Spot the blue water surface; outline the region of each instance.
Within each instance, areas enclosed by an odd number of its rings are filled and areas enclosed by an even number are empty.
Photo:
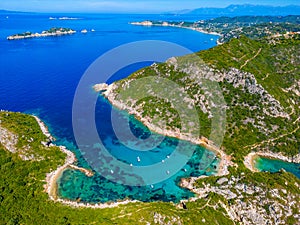
[[[210,48],[216,45],[217,36],[210,35],[184,29],[165,27],[146,27],[129,25],[130,21],[156,20],[193,21],[206,18],[199,16],[195,17],[185,16],[157,15],[70,14],[0,14],[0,109],[23,112],[37,115],[48,124],[52,133],[57,139],[57,143],[65,145],[70,149],[75,152],[78,158],[78,166],[90,167],[82,156],[73,137],[72,122],[72,104],[75,91],[81,77],[90,64],[105,52],[122,44],[143,40],[162,40],[176,43],[193,51],[197,51]],[[59,195],[64,198],[86,202],[104,202],[127,198],[136,199],[143,201],[178,201],[192,196],[191,192],[181,188],[177,185],[181,177],[205,175],[210,175],[214,173],[218,164],[218,160],[213,153],[198,146],[192,158],[182,170],[167,180],[152,187],[132,187],[114,183],[97,174],[92,177],[87,177],[79,171],[71,170],[66,170],[58,182]],[[121,145],[115,136],[110,123],[110,118],[112,107],[105,99],[99,97],[96,109],[96,122],[101,124],[101,130],[100,135],[106,147],[110,149],[112,154],[124,161],[136,160],[137,153]],[[77,34],[58,37],[48,37],[32,39],[10,41],[6,40],[6,36],[27,31],[40,32],[52,27],[63,27],[75,29]],[[177,144],[178,140],[170,138],[165,138],[162,144],[151,152],[144,153],[143,162],[149,164],[161,160],[173,151]],[[151,64],[153,62],[145,62],[132,65],[121,70],[110,79],[109,83],[126,77],[136,70]],[[132,117],[130,120],[133,133],[141,138],[149,135],[149,130]],[[78,20],[49,20],[49,17],[62,17],[64,16],[82,18]],[[85,34],[80,33],[81,29],[96,30]],[[193,146],[190,142],[185,144]]]
[[[296,177],[300,178],[300,165],[299,163],[295,163],[287,162],[282,160],[274,159],[263,157],[257,157],[255,161],[255,165],[258,170],[263,171],[268,171],[272,173],[274,173],[279,171],[282,169],[286,170],[288,172],[293,173]]]

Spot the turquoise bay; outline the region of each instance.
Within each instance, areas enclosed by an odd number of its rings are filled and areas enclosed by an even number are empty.
[[[260,171],[270,171],[268,172],[274,173],[279,171],[282,169],[283,169],[288,172],[293,173],[296,177],[300,178],[300,165],[299,163],[295,163],[287,162],[281,160],[268,158],[264,157],[257,157],[255,160],[255,167]]]
[[[186,199],[194,195],[190,191],[179,187],[180,179],[186,177],[205,175],[209,176],[216,173],[219,161],[212,152],[188,142],[181,141],[181,151],[187,151],[192,148],[196,148],[192,157],[184,167],[174,175],[162,182],[156,184],[144,186],[129,186],[115,183],[96,173],[93,177],[88,177],[84,174],[78,171],[72,170],[66,170],[58,181],[59,190],[59,195],[63,198],[74,200],[79,200],[83,202],[95,203],[120,200],[127,198],[134,200],[138,200],[146,202],[153,201],[170,201],[177,202],[182,199]],[[145,166],[157,163],[167,159],[172,153],[178,145],[179,140],[174,138],[164,137],[157,134],[153,134],[155,139],[163,138],[163,141],[156,147],[148,151],[137,151],[125,146],[115,135],[110,123],[110,110],[114,110],[118,115],[123,117],[124,113],[115,109],[103,98],[99,96],[98,105],[96,112],[96,122],[99,127],[99,135],[105,147],[112,156],[128,164],[132,164],[136,166]],[[143,124],[131,116],[130,119],[130,128],[134,135],[140,139],[148,137],[151,133]],[[93,148],[94,144],[92,142],[89,148]],[[105,124],[105,130],[101,129]],[[107,120],[107,125],[103,122]],[[162,174],[167,171],[161,171]],[[141,161],[137,161],[138,157]],[[96,159],[99,156],[95,155]]]

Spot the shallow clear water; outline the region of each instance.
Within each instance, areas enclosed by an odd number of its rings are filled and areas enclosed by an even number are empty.
[[[89,169],[89,165],[81,154],[74,139],[72,127],[72,104],[77,85],[88,66],[102,54],[111,49],[125,43],[142,40],[160,40],[173,42],[181,45],[193,51],[207,49],[216,45],[217,37],[185,29],[165,27],[153,27],[131,26],[129,22],[149,19],[162,20],[193,20],[206,19],[202,17],[191,17],[156,15],[92,15],[78,14],[74,15],[50,14],[11,14],[7,20],[6,14],[0,14],[0,66],[0,109],[23,112],[37,115],[46,122],[59,144],[65,145],[70,149],[75,152],[78,158],[78,165]],[[181,188],[177,185],[181,177],[198,176],[202,174],[209,175],[213,173],[218,164],[213,153],[198,146],[192,158],[183,169],[167,180],[152,187],[131,187],[114,183],[98,175],[90,178],[78,171],[70,170],[65,171],[59,182],[59,194],[63,197],[75,200],[79,198],[85,202],[102,202],[126,198],[127,197],[144,201],[160,200],[165,201],[175,201],[192,196],[189,191]],[[96,109],[96,121],[101,127],[99,134],[105,145],[115,157],[128,163],[136,163],[137,151],[133,151],[119,143],[115,136],[111,126],[110,118],[112,107],[107,101],[99,97]],[[7,41],[6,36],[27,31],[40,32],[56,26],[71,28],[78,31],[75,35],[58,37],[51,37],[13,41]],[[147,165],[160,161],[173,151],[179,141],[171,138],[165,138],[161,145],[151,151],[139,153],[143,164]],[[108,82],[112,82],[126,77],[138,69],[151,64],[153,62],[145,62],[132,65],[123,69],[114,75]],[[131,129],[138,137],[143,138],[150,134],[148,129],[135,119],[131,118]],[[49,16],[54,17],[70,16],[84,18],[81,20],[49,20]],[[94,29],[97,31],[84,34],[79,33],[83,29]],[[185,143],[186,147],[196,147],[190,143]]]
[[[92,177],[88,177],[79,171],[69,170],[64,171],[62,176],[58,183],[59,187],[59,193],[61,197],[76,200],[80,199],[80,201],[94,203],[112,201],[128,198],[146,202],[153,201],[170,201],[177,202],[182,199],[186,199],[193,196],[191,192],[178,186],[181,177],[185,177],[205,175],[210,175],[214,172],[218,162],[217,160],[211,161],[214,157],[213,153],[201,158],[203,168],[199,169],[200,156],[208,152],[204,149],[199,147],[190,162],[178,173],[167,180],[152,186],[141,186],[141,187],[121,185],[117,183],[114,183],[97,174]]]
[[[188,149],[195,148],[193,156],[183,168],[178,172],[165,181],[151,185],[143,186],[130,186],[118,184],[111,181],[96,173],[93,177],[88,177],[79,171],[69,170],[65,171],[58,183],[59,187],[59,194],[61,197],[84,202],[91,202],[93,203],[111,201],[127,198],[143,201],[172,201],[177,202],[182,199],[186,199],[194,195],[189,190],[181,188],[177,185],[182,177],[187,177],[205,175],[211,175],[215,173],[218,166],[219,162],[214,153],[199,146],[196,146],[188,142],[181,141],[181,151]],[[165,137],[159,145],[148,151],[138,151],[131,149],[118,140],[111,125],[110,116],[110,110],[114,110],[106,100],[99,96],[98,105],[100,107],[96,113],[96,120],[101,128],[104,126],[104,129],[99,129],[99,135],[106,149],[108,149],[111,155],[124,162],[138,166],[145,166],[154,164],[166,160],[168,156],[172,154],[178,145],[179,140],[174,138]],[[143,138],[148,137],[151,133],[144,125],[132,117],[130,117],[130,126],[131,130],[136,137]],[[160,138],[161,136],[156,134],[154,138]],[[125,112],[119,112],[121,117]],[[137,163],[137,156],[141,161]],[[92,142],[90,148],[94,148]],[[167,171],[161,171],[162,174]]]
[[[257,157],[255,161],[255,165],[258,170],[263,171],[268,171],[274,173],[279,171],[282,169],[286,170],[288,172],[292,173],[299,178],[300,178],[300,164],[298,163],[294,163],[286,162],[281,160],[273,159],[262,157]]]

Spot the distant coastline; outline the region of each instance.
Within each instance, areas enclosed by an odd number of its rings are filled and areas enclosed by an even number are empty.
[[[131,25],[142,26],[154,26],[171,27],[182,28],[196,31],[202,33],[206,34],[215,35],[221,37],[222,37],[222,34],[215,32],[205,30],[201,28],[191,27],[187,26],[183,26],[183,23],[175,24],[167,22],[157,22],[147,21],[143,21],[141,22],[130,22]],[[221,44],[217,39],[217,43],[218,45]]]
[[[239,16],[237,17],[219,17],[212,19],[204,20],[200,20],[192,22],[188,21],[171,21],[151,20],[147,20],[139,22],[131,22],[130,25],[145,26],[149,27],[153,26],[174,27],[188,29],[207,34],[219,36],[217,43],[219,45],[229,41],[233,38],[238,38],[242,36],[245,36],[252,39],[257,39],[264,38],[272,36],[277,37],[283,37],[292,35],[299,34],[300,30],[299,21],[299,16],[287,16],[283,17],[269,16]]]

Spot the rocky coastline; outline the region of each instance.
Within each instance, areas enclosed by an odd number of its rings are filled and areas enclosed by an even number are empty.
[[[224,176],[229,174],[228,167],[236,165],[231,161],[231,156],[229,156],[220,148],[216,146],[209,140],[203,137],[197,139],[193,137],[185,135],[179,132],[167,130],[164,130],[154,125],[149,121],[145,118],[143,118],[141,114],[133,108],[127,106],[121,102],[116,99],[116,95],[114,92],[116,85],[114,84],[106,85],[108,84],[97,84],[93,87],[96,92],[101,92],[102,95],[109,100],[110,103],[115,107],[121,110],[126,110],[130,114],[134,115],[146,126],[152,131],[165,136],[177,138],[186,141],[190,142],[197,145],[200,145],[209,150],[214,152],[221,160],[218,169],[217,176]]]
[[[230,176],[218,178],[214,184],[206,183],[204,180],[199,187],[196,187],[195,183],[203,177],[194,177],[183,179],[181,181],[181,186],[190,190],[196,194],[196,196],[188,201],[195,201],[199,199],[206,199],[206,205],[220,207],[224,209],[232,221],[243,224],[285,224],[288,217],[292,216],[296,219],[299,219],[299,213],[293,213],[299,201],[299,194],[291,194],[284,188],[267,189],[264,184],[253,184],[246,182],[246,174],[242,172],[242,173],[236,176]],[[211,204],[211,193],[212,193],[222,196],[225,200],[219,200],[217,205]],[[249,200],[247,202],[243,200],[246,196]],[[295,187],[299,187],[297,183],[295,183]],[[286,181],[284,185],[288,185]],[[181,201],[186,203],[186,200]]]

